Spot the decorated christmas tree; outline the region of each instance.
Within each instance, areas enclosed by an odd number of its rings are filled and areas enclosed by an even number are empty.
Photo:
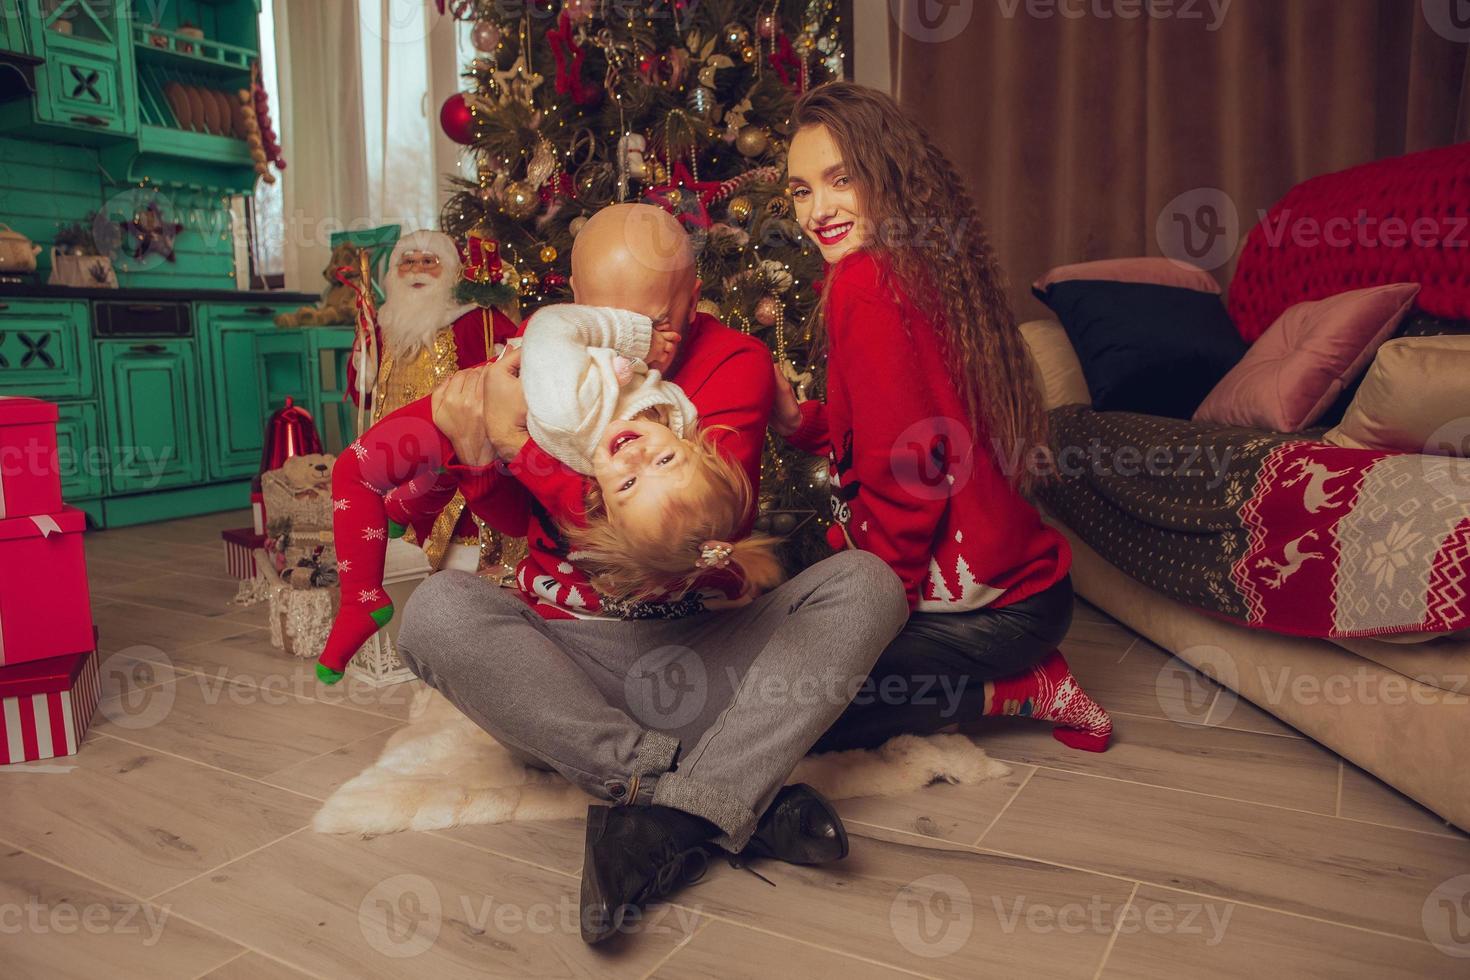
[[[660,205],[678,217],[692,239],[704,288],[701,309],[765,342],[801,395],[818,393],[822,371],[809,355],[823,259],[795,222],[782,179],[793,100],[808,87],[846,73],[844,3],[839,0],[523,0],[449,0],[447,14],[469,23],[476,56],[465,71],[466,90],[445,101],[440,123],[474,160],[477,178],[451,177],[455,192],[442,213],[443,230],[465,239],[480,282],[463,284],[464,299],[499,305],[518,304],[523,316],[548,303],[571,301],[568,279],[572,243],[588,216],[612,202],[639,201]],[[817,555],[826,505],[826,465],[767,437],[758,527],[793,536],[793,561],[802,565]]]

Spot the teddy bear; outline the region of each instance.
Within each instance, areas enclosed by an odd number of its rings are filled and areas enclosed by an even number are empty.
[[[289,457],[282,466],[263,474],[261,480],[266,512],[269,516],[266,547],[283,579],[296,588],[327,587],[336,585],[336,557],[332,534],[333,509],[331,488],[332,468],[336,456],[328,454],[308,454]]]
[[[294,312],[278,314],[275,318],[277,327],[291,327],[352,324],[356,321],[356,295],[354,289],[337,278],[337,270],[344,267],[351,269],[348,278],[355,281],[360,278],[359,248],[349,242],[341,242],[333,250],[327,267],[323,270],[323,277],[329,285],[320,304],[313,307],[302,307]]]

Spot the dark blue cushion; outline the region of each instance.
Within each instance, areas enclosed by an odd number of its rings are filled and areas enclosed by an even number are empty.
[[[1217,383],[1243,358],[1247,346],[1233,326],[1218,295],[1180,287],[1097,280],[1067,280],[1036,291],[1037,297],[1054,311],[1062,323],[1079,357],[1097,411],[1130,411],[1188,420]]]

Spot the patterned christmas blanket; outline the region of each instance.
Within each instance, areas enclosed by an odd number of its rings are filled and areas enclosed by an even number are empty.
[[[1101,413],[1080,405],[1052,411],[1052,446],[1060,479],[1045,484],[1040,497],[1052,513],[1113,564],[1164,595],[1249,626],[1309,637],[1342,637],[1458,631],[1470,627],[1470,459],[1337,448],[1303,437],[1117,412]]]

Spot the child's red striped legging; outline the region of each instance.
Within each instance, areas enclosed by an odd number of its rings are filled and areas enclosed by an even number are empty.
[[[382,583],[388,539],[401,536],[407,526],[433,517],[452,500],[457,484],[447,469],[454,454],[450,442],[433,423],[430,397],[425,397],[394,411],[375,424],[337,458],[333,470],[333,531],[338,562],[340,606],[316,671],[325,683],[335,683],[362,644],[393,617],[394,609]]]

